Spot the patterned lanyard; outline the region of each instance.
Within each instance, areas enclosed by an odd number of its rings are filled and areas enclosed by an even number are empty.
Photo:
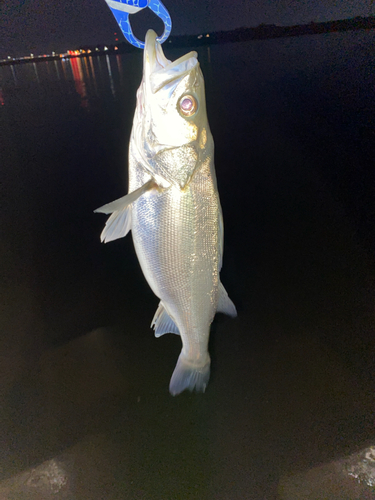
[[[124,35],[128,42],[139,48],[144,48],[144,43],[135,37],[130,24],[129,15],[134,14],[147,7],[153,11],[164,23],[164,31],[162,36],[156,39],[162,44],[169,37],[172,26],[171,18],[168,11],[160,0],[105,0],[107,4],[110,8]]]

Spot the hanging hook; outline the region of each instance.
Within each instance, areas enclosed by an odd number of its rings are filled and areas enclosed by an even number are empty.
[[[164,23],[164,31],[162,36],[156,39],[161,43],[167,40],[171,32],[172,25],[171,18],[168,11],[160,0],[105,0],[107,4],[110,8],[124,35],[128,42],[139,48],[144,48],[144,42],[137,39],[133,33],[130,23],[129,14],[134,14],[147,7],[155,13]]]

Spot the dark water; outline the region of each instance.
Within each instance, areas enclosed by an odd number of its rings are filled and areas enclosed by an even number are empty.
[[[225,223],[225,248],[222,281],[240,312],[236,321],[219,315],[213,324],[210,343],[212,377],[205,395],[185,393],[172,399],[167,388],[180,348],[180,338],[171,334],[155,340],[149,326],[158,304],[140,271],[130,237],[103,246],[98,239],[105,220],[92,210],[126,193],[126,158],[136,92],[141,76],[141,54],[44,63],[0,68],[1,262],[0,413],[0,497],[6,499],[231,499],[287,499],[318,498],[310,479],[296,490],[281,485],[285,478],[358,451],[374,440],[374,209],[375,105],[373,31],[212,46],[198,54],[206,80],[208,114],[216,145],[216,167]],[[172,60],[183,53],[166,52]]]

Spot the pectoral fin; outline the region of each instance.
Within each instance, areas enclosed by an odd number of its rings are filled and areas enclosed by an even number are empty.
[[[107,221],[101,235],[101,241],[106,243],[123,237],[131,230],[131,205],[141,196],[146,192],[152,189],[156,186],[154,181],[150,180],[140,188],[130,193],[123,197],[101,207],[95,210],[94,213],[112,214]]]
[[[224,287],[220,281],[219,288],[219,296],[218,303],[217,312],[226,314],[230,316],[231,317],[235,317],[237,316],[237,312],[235,307],[233,303],[229,297]]]
[[[151,324],[155,331],[155,336],[157,338],[166,333],[174,333],[179,335],[180,333],[178,328],[165,309],[163,304],[164,303],[160,302]]]

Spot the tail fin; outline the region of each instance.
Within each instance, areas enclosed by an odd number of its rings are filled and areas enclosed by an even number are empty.
[[[174,371],[172,375],[169,387],[170,393],[174,396],[179,394],[186,389],[191,391],[195,390],[198,392],[205,392],[210,376],[210,360],[209,355],[206,363],[202,366],[196,366],[190,362],[180,354]]]

